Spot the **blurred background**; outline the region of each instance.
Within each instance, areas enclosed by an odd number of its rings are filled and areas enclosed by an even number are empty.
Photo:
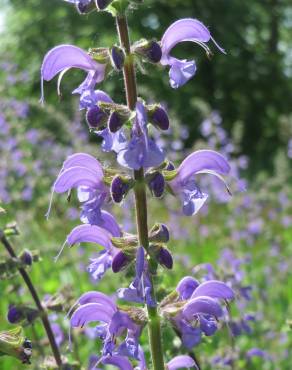
[[[178,90],[169,88],[168,71],[160,67],[146,66],[145,72],[137,71],[139,94],[149,102],[162,102],[171,116],[171,128],[167,134],[156,135],[172,160],[177,163],[191,150],[204,147],[218,150],[228,157],[239,189],[231,199],[219,189],[216,182],[202,178],[202,187],[208,187],[213,196],[199,215],[192,218],[182,217],[172,199],[165,198],[165,205],[150,200],[150,212],[171,227],[172,239],[171,248],[175,256],[175,272],[165,275],[160,287],[167,290],[186,274],[203,274],[207,262],[212,264],[219,278],[234,279],[238,288],[248,290],[249,294],[240,298],[235,309],[235,321],[240,322],[240,331],[233,342],[226,331],[211,340],[205,339],[196,352],[202,357],[203,369],[292,369],[289,354],[291,347],[292,293],[287,286],[291,277],[292,235],[292,182],[291,169],[292,147],[292,3],[287,0],[203,0],[159,0],[146,0],[129,17],[132,39],[153,38],[159,40],[168,26],[177,19],[188,17],[197,18],[207,25],[216,41],[228,51],[225,56],[213,48],[214,56],[210,61],[200,48],[188,42],[177,46],[173,54],[197,61],[198,73],[188,84]],[[0,0],[0,205],[7,213],[0,213],[0,226],[16,221],[21,234],[14,241],[18,253],[24,248],[33,249],[40,259],[30,270],[42,298],[58,293],[69,303],[86,290],[104,289],[113,294],[118,285],[116,277],[106,276],[103,282],[90,280],[86,267],[93,250],[88,248],[65,252],[57,265],[52,259],[68,233],[78,222],[78,204],[73,201],[67,206],[64,197],[56,197],[49,222],[44,219],[50,195],[50,188],[65,158],[74,152],[84,151],[103,159],[98,138],[88,132],[83,113],[78,110],[78,99],[70,93],[85,78],[82,71],[72,71],[63,77],[61,100],[56,94],[56,81],[45,83],[45,107],[40,106],[40,68],[44,54],[57,44],[74,44],[84,48],[113,45],[117,40],[113,19],[108,13],[80,16],[72,5],[60,0]],[[3,267],[7,257],[0,248],[0,331],[12,328],[6,318],[9,304],[32,303],[16,272],[7,270]],[[75,360],[80,360],[85,368],[88,356],[98,352],[97,341],[88,339],[89,333],[80,333],[78,356],[68,354],[67,327],[63,313],[53,314],[51,319],[60,329],[62,352]],[[36,344],[32,368],[39,368],[34,358],[43,358],[47,349],[41,349],[46,343],[38,320],[33,325],[24,322],[25,334]],[[125,102],[122,77],[114,74],[100,86],[118,103]],[[129,231],[134,231],[130,197],[129,202],[118,209],[119,222]],[[16,358],[0,357],[0,369],[24,369]],[[171,357],[180,347],[166,333],[170,349],[166,355]],[[261,355],[248,355],[253,348],[261,350]],[[242,277],[235,276],[239,269]]]

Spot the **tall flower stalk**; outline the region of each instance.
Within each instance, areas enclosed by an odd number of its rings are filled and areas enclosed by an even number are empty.
[[[207,42],[213,41],[220,51],[225,52],[213,39],[208,29],[196,19],[183,19],[173,23],[166,31],[160,41],[142,39],[131,44],[126,14],[128,7],[139,1],[131,0],[67,0],[75,5],[81,14],[91,12],[95,7],[100,11],[109,11],[115,18],[120,43],[109,48],[94,48],[87,53],[78,47],[70,45],[60,45],[48,52],[44,59],[41,70],[42,81],[49,81],[59,73],[58,92],[62,76],[71,68],[78,68],[87,72],[87,77],[73,93],[80,95],[80,109],[86,109],[86,118],[90,131],[103,138],[102,150],[116,153],[118,168],[106,168],[93,156],[83,153],[75,153],[65,161],[53,186],[51,201],[54,192],[71,194],[75,188],[82,208],[80,219],[82,223],[71,231],[56,258],[60,257],[66,245],[70,247],[83,242],[95,243],[103,248],[97,258],[92,259],[88,269],[94,279],[100,280],[110,267],[115,274],[127,270],[134,277],[128,288],[119,288],[115,297],[121,300],[138,304],[143,307],[121,305],[101,292],[95,291],[83,293],[69,313],[71,327],[82,327],[91,322],[102,322],[96,326],[96,333],[103,343],[101,356],[91,359],[89,368],[94,370],[97,366],[110,364],[124,370],[133,370],[133,363],[138,364],[137,369],[144,370],[151,367],[146,364],[143,350],[139,342],[142,331],[147,325],[152,368],[156,370],[198,367],[196,360],[188,355],[177,356],[172,359],[166,359],[162,333],[162,321],[167,321],[188,352],[200,343],[202,336],[211,336],[217,331],[219,318],[224,318],[228,313],[224,303],[234,298],[233,290],[221,281],[213,280],[201,283],[191,276],[183,278],[174,290],[159,302],[156,296],[155,280],[161,268],[173,269],[173,258],[167,246],[170,236],[167,226],[158,222],[148,229],[147,190],[154,197],[160,200],[167,192],[181,201],[183,213],[188,216],[195,215],[201,208],[209,196],[200,189],[196,181],[197,175],[208,174],[217,177],[227,186],[224,177],[230,172],[230,166],[223,156],[213,150],[200,150],[189,155],[177,168],[166,158],[166,154],[151,136],[151,129],[163,131],[169,128],[169,118],[164,108],[159,104],[147,104],[137,93],[135,64],[151,63],[169,67],[170,86],[176,89],[188,82],[196,72],[196,61],[180,60],[169,54],[179,42],[188,41],[196,43],[211,55]],[[109,202],[120,203],[125,199],[130,191],[134,191],[137,235],[123,232],[114,217],[102,208]],[[108,94],[95,87],[115,71],[123,73],[127,105],[115,103]]]
[[[124,48],[126,55],[126,59],[123,70],[127,104],[130,110],[134,110],[137,102],[137,90],[136,83],[135,68],[131,54],[131,48],[128,25],[126,16],[116,16],[116,23],[121,47]],[[148,251],[149,247],[148,230],[147,201],[144,171],[142,168],[134,171],[134,178],[136,182],[134,189],[135,199],[136,218],[137,232],[139,240],[139,245]],[[147,309],[149,321],[148,323],[149,333],[149,341],[153,366],[154,370],[164,369],[163,348],[161,334],[160,319],[157,311],[157,307],[152,307],[147,304]],[[156,301],[154,281],[151,275],[156,273],[157,265],[155,261],[151,260],[149,262],[151,267],[153,268],[150,274],[151,280],[153,300]]]

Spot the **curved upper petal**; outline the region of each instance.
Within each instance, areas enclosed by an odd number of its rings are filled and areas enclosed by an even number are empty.
[[[133,367],[129,360],[126,357],[117,355],[115,355],[104,358],[102,361],[103,364],[107,364],[112,365],[120,369],[121,370],[133,370]]]
[[[63,165],[62,170],[64,170],[68,169],[72,167],[85,167],[92,170],[96,171],[98,176],[101,177],[103,176],[103,171],[102,166],[98,160],[92,156],[88,154],[84,153],[75,153],[67,158],[64,162]]]
[[[117,309],[116,305],[111,298],[104,294],[104,293],[96,291],[89,291],[80,296],[79,300],[78,298],[78,302],[81,306],[82,305],[89,303],[97,303],[107,305],[107,306],[112,308],[113,313],[118,310]]]
[[[63,193],[73,188],[80,186],[86,186],[90,188],[94,188],[103,187],[102,179],[104,174],[101,172],[99,173],[89,168],[78,166],[74,166],[76,167],[71,167],[67,169],[60,173],[55,182],[53,187],[55,192],[59,193]]]
[[[171,361],[170,360],[167,364],[167,369],[170,370],[174,370],[182,368],[194,368],[198,369],[198,368],[195,362],[190,356],[184,355],[174,357]]]
[[[92,59],[85,51],[73,45],[59,45],[50,50],[45,56],[42,64],[41,71],[41,75],[44,80],[49,81],[62,71],[69,68],[77,68],[82,69],[88,71],[97,69],[99,64]]]
[[[223,282],[215,280],[210,280],[203,283],[196,288],[191,297],[191,298],[195,298],[201,296],[207,296],[212,298],[229,299],[233,299],[234,297],[234,293],[232,289]]]
[[[176,290],[179,294],[180,295],[180,299],[185,300],[189,299],[192,295],[195,290],[199,285],[199,283],[197,280],[190,276],[187,276],[182,279],[181,279],[176,288]]]
[[[117,222],[113,215],[108,212],[104,210],[101,210],[101,223],[97,226],[99,226],[105,229],[109,232],[110,232],[113,237],[120,237],[121,235],[121,231],[120,227]]]
[[[201,22],[195,19],[188,18],[182,19],[175,22],[166,30],[163,36],[161,42],[162,54],[161,65],[169,64],[168,57],[170,52],[178,43],[186,41],[197,42],[208,42],[211,37],[210,33],[206,26]]]
[[[183,310],[182,312],[184,317],[188,320],[192,320],[195,314],[207,314],[213,316],[218,317],[222,316],[223,312],[221,307],[219,303],[213,299],[209,297],[204,296],[200,296],[192,299],[185,305]]]
[[[109,323],[112,317],[112,312],[111,307],[98,303],[89,303],[79,307],[72,315],[70,321],[71,326],[74,327],[83,327],[85,324],[96,321],[101,321],[107,323]]]
[[[223,175],[227,175],[230,170],[230,166],[227,160],[219,153],[215,151],[211,150],[199,150],[192,153],[182,162],[178,168],[178,172],[177,176],[173,181],[185,182],[189,177],[199,172],[199,171],[210,170]]]
[[[74,228],[67,237],[67,243],[71,246],[78,243],[85,242],[89,242],[98,244],[102,246],[107,249],[109,249],[112,247],[111,240],[111,236],[108,231],[98,226],[94,225],[84,224],[85,225],[80,225]]]

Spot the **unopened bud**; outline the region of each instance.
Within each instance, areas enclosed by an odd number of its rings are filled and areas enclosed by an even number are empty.
[[[39,311],[33,308],[32,308],[22,305],[17,306],[13,304],[9,306],[7,316],[7,320],[11,323],[15,324],[23,320],[25,320],[29,323],[31,323],[38,317],[39,313]]]
[[[108,127],[110,132],[114,133],[118,131],[123,125],[124,121],[120,115],[116,112],[115,111],[111,113],[110,116],[108,120]]]
[[[10,323],[14,324],[24,319],[24,316],[22,310],[17,307],[18,306],[13,305],[9,305],[7,316],[7,319]]]
[[[140,55],[145,58],[149,61],[153,63],[158,63],[161,59],[162,55],[162,51],[160,46],[159,43],[153,40],[147,41],[149,40],[142,40],[133,45],[133,49],[136,54]]]
[[[171,171],[175,170],[175,167],[173,163],[172,162],[168,162],[166,167],[165,170],[167,171]]]
[[[150,231],[149,234],[149,240],[152,242],[162,243],[166,243],[169,241],[170,237],[169,231],[166,225],[164,224],[156,223]]]
[[[93,0],[80,0],[78,1],[80,2],[76,3],[76,7],[79,13],[82,14],[86,14],[93,9],[94,5],[92,1]]]
[[[113,46],[111,49],[110,54],[112,66],[117,70],[119,71],[122,70],[124,64],[125,56],[124,51],[120,48],[116,46]]]
[[[104,124],[107,118],[107,117],[106,113],[101,110],[98,106],[95,106],[87,110],[86,117],[87,122],[89,127],[92,128],[97,128]]]
[[[126,267],[129,262],[129,260],[125,253],[124,253],[121,251],[117,253],[113,259],[112,264],[112,270],[115,274],[116,273],[120,271],[124,268]]]
[[[19,258],[23,264],[30,266],[31,266],[33,261],[33,257],[30,251],[26,250],[24,250],[19,257]]]
[[[167,268],[168,269],[172,269],[173,265],[173,260],[172,256],[168,250],[167,248],[161,247],[161,248],[158,255],[158,260],[159,264]]]
[[[169,120],[168,116],[166,112],[161,106],[157,106],[153,111],[154,112],[150,115],[150,119],[153,124],[157,127],[162,130],[168,130],[169,126]]]
[[[18,327],[8,331],[0,332],[0,355],[6,355],[14,357],[20,360],[24,364],[30,364],[30,359],[32,352],[32,346],[30,341],[24,337],[22,327]]]
[[[157,172],[151,177],[148,183],[148,186],[153,196],[159,198],[163,195],[165,187],[165,181],[163,175],[159,172]]]
[[[111,187],[110,189],[112,198],[114,202],[119,203],[121,202],[127,193],[130,188],[129,182],[125,181],[121,176],[117,175],[113,178],[111,185]]]
[[[112,1],[113,0],[95,0],[96,2],[97,8],[100,10],[104,10]]]

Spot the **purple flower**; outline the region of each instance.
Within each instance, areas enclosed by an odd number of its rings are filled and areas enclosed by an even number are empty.
[[[105,76],[106,65],[98,63],[82,49],[72,45],[59,45],[52,49],[45,55],[41,69],[42,89],[42,93],[41,100],[44,101],[43,84],[43,80],[48,81],[52,79],[58,74],[60,73],[58,84],[58,93],[61,80],[65,72],[66,72],[71,68],[76,68],[84,70],[88,73],[86,78],[80,86],[72,92],[82,95],[86,92],[93,92],[96,84],[102,82]]]
[[[48,208],[47,217],[49,216],[54,192],[61,193],[67,192],[76,187],[78,191],[78,198],[82,205],[81,221],[87,223],[100,225],[104,223],[103,218],[106,217],[104,213],[102,217],[101,207],[109,194],[109,191],[103,183],[103,170],[101,165],[93,156],[83,153],[77,153],[68,157],[64,164],[53,186],[49,209]]]
[[[162,53],[162,57],[160,63],[163,65],[169,65],[170,69],[169,74],[171,87],[177,88],[183,85],[193,77],[196,71],[196,61],[180,60],[170,55],[171,50],[179,43],[187,41],[193,42],[202,47],[206,51],[207,55],[211,55],[211,52],[209,48],[206,44],[208,41],[212,40],[221,52],[225,53],[225,51],[217,44],[204,24],[195,19],[186,18],[188,19],[182,19],[175,22],[167,29],[163,36],[161,41]]]
[[[223,315],[223,311],[219,302],[219,299],[224,300],[229,300],[234,298],[234,292],[223,282],[215,280],[211,280],[200,284],[194,279],[188,276],[182,279],[178,284],[176,289],[179,295],[178,299],[182,302],[185,302],[183,306],[167,306],[163,308],[165,312],[177,310],[176,314],[171,316],[171,320],[176,329],[180,334],[183,345],[187,348],[190,349],[200,343],[203,332],[207,336],[213,335],[217,329],[217,319]]]
[[[184,368],[190,369],[193,368],[198,369],[198,368],[194,360],[189,356],[185,355],[180,355],[182,356],[177,356],[167,363],[167,370],[174,370]]]
[[[268,359],[269,357],[269,355],[265,351],[258,348],[254,348],[250,349],[250,350],[246,352],[246,356],[249,360],[250,359],[253,357],[260,357],[264,359]]]
[[[137,170],[142,167],[146,168],[159,166],[163,162],[165,157],[163,152],[156,144],[153,140],[149,138],[148,134],[147,123],[147,113],[145,108],[142,102],[138,101],[136,105],[136,118],[133,127],[132,132],[132,136],[128,144],[123,147],[118,153],[117,159],[120,165],[132,169]]]
[[[100,280],[108,269],[111,267],[114,256],[118,253],[118,249],[112,246],[111,239],[112,235],[106,230],[96,225],[83,224],[74,228],[67,237],[66,240],[58,254],[54,259],[57,260],[61,254],[66,244],[70,247],[83,242],[88,243],[94,243],[99,245],[105,248],[99,254],[97,258],[92,258],[91,263],[88,267],[88,270],[92,276],[96,280]]]
[[[129,316],[126,312],[121,311],[111,299],[101,292],[93,292],[84,293],[79,299],[77,303],[79,306],[72,315],[70,321],[72,327],[82,327],[87,324],[93,322],[98,321],[104,324],[97,326],[100,338],[103,340],[103,356],[112,355],[130,356],[139,359],[139,347],[138,340],[141,333],[141,326],[137,325]],[[116,338],[124,334],[126,332],[126,337],[122,343],[118,345],[116,343]]]
[[[215,176],[225,183],[224,178],[220,175],[226,175],[230,172],[230,167],[226,159],[220,154],[211,150],[199,150],[189,155],[180,165],[177,170],[177,176],[169,184],[173,192],[180,197],[183,205],[183,213],[188,216],[195,215],[204,204],[208,197],[208,195],[200,190],[194,179],[194,175],[201,174],[210,174]]]
[[[133,281],[128,288],[122,288],[118,290],[118,298],[131,302],[140,303],[145,303],[150,306],[156,306],[156,302],[152,299],[152,287],[149,275],[147,268],[147,264],[145,260],[144,247],[139,247],[137,251],[136,260],[136,275]]]

